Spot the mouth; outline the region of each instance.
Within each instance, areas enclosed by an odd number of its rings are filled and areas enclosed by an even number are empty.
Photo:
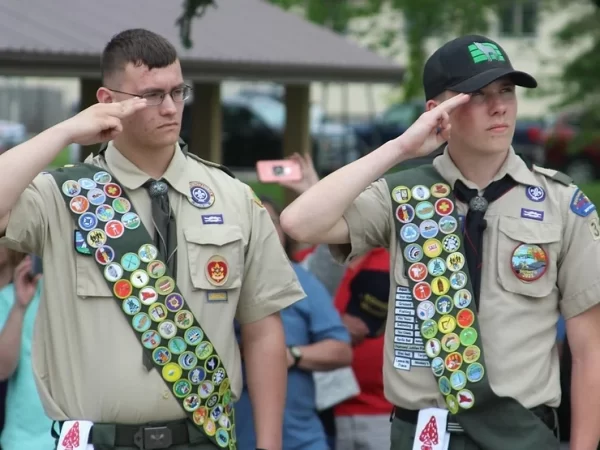
[[[173,128],[179,126],[179,123],[175,122],[171,122],[159,126],[158,128],[160,129],[169,128]]]
[[[505,131],[510,127],[506,124],[498,124],[492,126],[487,129],[488,131],[497,132],[503,132]]]

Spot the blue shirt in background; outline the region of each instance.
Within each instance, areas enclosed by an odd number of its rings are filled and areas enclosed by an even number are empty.
[[[562,314],[559,318],[557,326],[557,341],[562,343],[565,339],[566,333],[566,327],[564,317],[563,319]]]
[[[0,444],[3,450],[46,450],[54,449],[55,444],[50,432],[52,421],[45,415],[34,380],[31,356],[31,347],[35,320],[41,296],[41,281],[36,293],[25,313],[21,339],[21,347],[19,361],[16,370],[8,382],[6,405],[6,421],[0,439]],[[13,283],[0,290],[0,330],[4,327],[15,301],[15,293]]]
[[[292,264],[301,285],[306,293],[306,297],[281,311],[281,315],[287,346],[304,346],[327,339],[332,339],[350,343],[350,338],[346,330],[326,288],[309,272],[296,263]],[[283,450],[329,450],[326,436],[316,410],[315,395],[315,388],[311,372],[307,372],[299,369],[290,369],[288,373],[287,394],[284,414],[283,433]],[[238,450],[256,450],[256,441],[251,404],[246,388],[244,367],[244,390],[240,399],[235,406],[236,428]]]

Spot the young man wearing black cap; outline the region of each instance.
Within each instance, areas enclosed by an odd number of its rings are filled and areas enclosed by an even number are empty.
[[[547,450],[559,449],[555,416],[561,397],[555,337],[559,310],[567,320],[567,332],[573,351],[573,423],[571,433],[571,450],[595,450],[600,440],[600,392],[595,385],[600,363],[600,326],[597,268],[600,263],[600,225],[595,206],[563,173],[527,165],[511,148],[517,112],[516,86],[536,88],[536,79],[513,68],[503,48],[485,36],[471,35],[454,39],[437,50],[426,63],[423,78],[428,110],[403,134],[355,162],[329,175],[293,202],[280,217],[284,230],[297,241],[331,244],[331,252],[341,261],[348,261],[376,247],[390,248],[392,271],[384,354],[384,378],[386,397],[394,406],[392,425],[392,449]],[[447,141],[444,152],[429,165],[402,172],[403,161],[427,155]],[[398,164],[400,172],[384,175]]]

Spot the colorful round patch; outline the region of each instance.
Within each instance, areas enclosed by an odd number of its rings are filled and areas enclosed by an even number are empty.
[[[163,276],[156,281],[155,286],[158,293],[162,295],[167,295],[171,293],[175,288],[175,282],[172,278],[167,276]]]
[[[465,258],[463,254],[458,252],[454,252],[447,256],[446,261],[447,266],[450,271],[455,272],[460,271],[464,267],[465,263]]]
[[[416,200],[421,201],[426,200],[430,197],[430,193],[429,188],[423,185],[417,185],[412,188],[412,195],[415,199]]]
[[[160,322],[161,323],[157,326],[158,330],[162,337],[166,339],[169,339],[174,338],[177,332],[177,327],[176,327],[174,322],[170,320],[164,320]]]
[[[209,397],[214,391],[214,386],[211,381],[207,380],[205,380],[199,385],[198,392],[199,396],[204,399]]]
[[[425,351],[428,357],[430,358],[434,358],[438,356],[440,354],[441,350],[441,345],[439,340],[435,338],[434,338],[427,341],[425,347]]]
[[[189,351],[186,351],[179,356],[178,360],[179,364],[183,369],[188,370],[189,370],[196,366],[198,360],[195,354]]]
[[[216,425],[212,419],[208,418],[205,422],[203,426],[204,432],[205,430],[206,435],[211,436],[211,437],[215,435],[216,431]],[[207,401],[207,405],[208,407],[208,403]]]
[[[224,410],[222,406],[217,404],[211,411],[210,413],[210,417],[216,422],[218,422],[219,418],[223,415],[224,411]]]
[[[417,204],[415,208],[415,212],[416,216],[423,220],[431,219],[435,215],[435,211],[434,207],[432,203],[427,201],[424,201]]]
[[[474,345],[471,345],[466,348],[463,352],[463,359],[465,363],[474,363],[478,361],[481,355],[481,351],[479,347]]]
[[[475,319],[474,314],[470,309],[463,309],[457,313],[457,321],[458,325],[462,328],[466,328],[471,327],[471,326],[474,322]]]
[[[142,262],[149,263],[157,258],[158,254],[158,250],[157,249],[154,245],[149,244],[145,244],[139,249],[138,254]]]
[[[98,248],[104,245],[107,241],[107,237],[104,231],[100,229],[94,229],[88,233],[87,238],[87,243],[90,247],[94,248]]]
[[[466,347],[475,344],[477,340],[478,336],[477,331],[473,328],[469,327],[464,329],[460,332],[460,340],[462,345]]]
[[[122,194],[122,190],[120,186],[115,183],[110,183],[104,186],[104,191],[108,197],[115,198],[120,197]]]
[[[170,362],[171,358],[171,354],[169,350],[167,348],[163,347],[159,347],[152,352],[152,357],[155,363],[162,366]]]
[[[445,370],[444,361],[441,357],[435,357],[431,362],[431,368],[434,375],[438,377],[442,376]]]
[[[211,373],[215,371],[217,368],[220,362],[218,356],[214,355],[209,357],[206,361],[204,366],[207,373]]]
[[[548,256],[544,249],[538,245],[534,244],[520,244],[514,250],[511,257],[511,265],[513,273],[521,280],[527,282],[532,282],[542,277],[546,272],[548,265]]]
[[[431,287],[428,283],[424,282],[418,282],[413,288],[413,294],[414,298],[420,301],[423,301],[428,299],[431,295]]]
[[[173,392],[175,396],[179,398],[183,398],[191,392],[192,386],[190,382],[188,380],[184,379],[178,379],[173,386]]]
[[[452,216],[443,216],[439,221],[439,227],[442,233],[446,234],[450,234],[455,232],[458,226],[457,220]]]
[[[206,185],[202,183],[196,182],[190,182],[190,197],[187,197],[191,204],[199,208],[204,209],[211,207],[215,201],[215,196],[212,190]]]
[[[87,197],[91,204],[97,206],[102,205],[106,200],[106,196],[103,190],[97,188],[93,188],[95,189],[91,189],[87,194]]]
[[[121,221],[125,227],[126,228],[132,230],[136,229],[140,226],[141,222],[141,221],[138,215],[132,212],[127,212],[129,213],[126,213],[122,216]]]
[[[435,210],[439,216],[446,216],[450,215],[453,211],[454,209],[454,205],[452,201],[450,199],[446,198],[439,198],[435,203]]]
[[[198,327],[194,326],[187,329],[184,334],[184,338],[187,343],[193,346],[197,345],[203,339],[204,335],[203,331]]]
[[[122,306],[123,311],[127,314],[130,315],[134,315],[138,313],[141,309],[141,304],[138,298],[131,296],[123,301]]]
[[[193,322],[193,316],[191,312],[187,310],[181,310],[176,313],[174,318],[176,324],[178,328],[182,329],[186,329],[192,326]]]
[[[446,404],[448,409],[451,414],[456,414],[459,410],[458,403],[456,397],[451,394],[446,396]]]
[[[148,311],[151,319],[155,322],[160,322],[166,319],[167,315],[167,311],[165,306],[161,303],[156,302],[150,306]]]
[[[113,291],[115,296],[120,299],[124,299],[130,297],[133,292],[133,287],[131,283],[127,280],[121,279],[114,284]]]
[[[428,274],[427,268],[424,263],[419,262],[411,265],[408,270],[408,277],[412,280],[416,282],[422,281],[426,278]]]
[[[183,404],[184,409],[189,412],[192,412],[199,408],[200,404],[200,399],[198,395],[196,394],[191,394],[185,398]]]
[[[224,379],[220,387],[219,388],[219,395],[222,396],[227,392],[230,385],[230,383],[229,379]]]
[[[435,183],[431,188],[431,193],[434,197],[439,198],[445,197],[449,195],[451,191],[449,185],[442,183]]]
[[[174,355],[178,355],[182,353],[187,349],[187,345],[182,337],[177,336],[170,339],[168,345],[169,349]],[[159,326],[159,331],[160,333],[161,326],[171,321],[163,321]]]
[[[440,317],[438,321],[438,328],[440,332],[446,334],[450,333],[454,331],[456,327],[456,320],[453,316],[449,315],[445,315],[441,317]]]
[[[164,276],[166,272],[166,267],[164,263],[162,261],[158,260],[153,260],[155,261],[150,262],[147,267],[147,271],[150,277],[154,279],[158,279]]]
[[[467,276],[464,272],[460,271],[458,272],[452,273],[452,274],[449,279],[451,287],[455,290],[459,290],[463,288],[467,285],[467,280],[468,282]]]
[[[115,220],[111,220],[106,224],[105,229],[106,234],[113,239],[116,239],[122,236],[124,233],[125,228],[123,224],[119,221]]]
[[[474,401],[475,401],[473,393],[470,390],[464,389],[457,393],[457,400],[460,407],[464,409],[469,409],[474,405]]]
[[[98,221],[95,215],[89,212],[86,212],[79,217],[78,223],[81,230],[88,231],[92,230],[97,226],[98,222]]]
[[[395,202],[400,203],[406,203],[410,201],[411,197],[411,193],[409,188],[405,186],[396,186],[392,191],[392,197]]]
[[[68,197],[74,197],[80,194],[81,192],[81,188],[79,184],[74,180],[68,180],[63,183],[62,188],[62,192]]]
[[[421,261],[423,256],[423,252],[421,247],[417,244],[410,244],[405,247],[404,252],[404,256],[407,261],[412,263]]]
[[[145,270],[141,269],[139,269],[134,271],[131,275],[130,279],[132,284],[135,288],[140,289],[144,287],[148,284],[149,280],[149,277]]]
[[[433,292],[436,296],[440,296],[446,294],[450,289],[450,283],[448,279],[443,276],[434,278],[431,282],[431,288]]]
[[[444,395],[446,395],[450,394],[452,388],[450,382],[450,380],[445,376],[439,377],[438,384],[440,392]]]
[[[227,415],[223,414],[219,420],[219,425],[225,429],[229,430],[231,427],[231,423],[230,419]]]
[[[460,238],[455,234],[451,234],[446,236],[445,236],[442,241],[442,245],[444,250],[449,253],[453,253],[457,251],[460,247]]]
[[[432,319],[435,314],[435,308],[433,303],[429,301],[422,301],[417,307],[417,316],[422,320]]]
[[[423,221],[419,226],[420,234],[426,239],[434,238],[438,234],[439,230],[439,225],[433,220],[429,219]]]
[[[470,304],[472,300],[472,295],[469,291],[465,289],[461,289],[454,294],[454,298],[453,298],[455,306],[460,309],[465,308],[470,305]]]
[[[144,347],[150,349],[154,349],[160,345],[161,339],[160,335],[154,330],[148,330],[142,334],[141,340]]]
[[[205,406],[201,406],[193,413],[192,419],[196,425],[203,425],[208,416],[208,410]]]
[[[447,355],[445,359],[445,365],[446,367],[449,371],[453,372],[459,369],[462,365],[462,357],[460,353],[455,352]]]
[[[131,203],[127,199],[120,197],[115,199],[114,199],[112,203],[112,206],[115,211],[120,214],[124,214],[128,213],[131,209]]]
[[[115,213],[112,207],[108,205],[104,204],[97,207],[95,212],[96,216],[100,221],[104,222],[108,222],[114,218],[115,214]]]
[[[442,252],[442,245],[439,240],[435,239],[428,239],[423,244],[423,250],[426,256],[430,258],[435,258],[439,256]]]
[[[422,322],[421,327],[421,334],[424,338],[429,339],[431,339],[435,337],[437,333],[438,329],[437,324],[435,320],[430,319]]]
[[[121,259],[121,264],[125,271],[132,272],[136,270],[140,267],[140,260],[138,256],[134,253],[126,253]]]
[[[175,382],[181,378],[183,372],[181,367],[177,364],[173,362],[165,364],[162,370],[162,375],[165,380],[171,382]]]
[[[133,317],[132,321],[132,325],[135,330],[139,332],[143,332],[147,331],[150,327],[151,326],[151,322],[147,314],[142,312],[140,312]]]
[[[206,276],[208,280],[212,285],[217,286],[223,286],[227,281],[229,273],[229,267],[227,261],[222,257],[218,255],[215,255],[208,260],[206,267]]]
[[[139,293],[139,297],[141,301],[144,305],[150,305],[157,301],[158,299],[158,295],[156,292],[152,287],[147,286],[143,288],[142,288]]]
[[[536,186],[528,186],[526,189],[526,195],[529,200],[536,202],[541,202],[545,199],[546,195],[546,194],[543,188]]]
[[[467,379],[466,374],[461,370],[459,370],[451,374],[450,378],[450,382],[453,389],[457,390],[461,390],[465,387],[467,383]]]
[[[397,220],[402,223],[406,224],[412,222],[415,216],[415,211],[412,205],[408,204],[402,204],[397,207],[395,212]]]
[[[114,263],[114,262],[107,265],[104,270],[104,278],[111,282],[115,282],[120,279],[123,275],[123,270],[121,266],[117,263]]]
[[[216,387],[217,386],[218,386],[225,380],[226,376],[225,370],[221,367],[220,367],[213,373],[212,377],[212,380]]]
[[[435,304],[436,310],[439,314],[446,314],[450,313],[453,308],[453,302],[452,298],[446,295],[442,296],[441,296],[437,299]]]
[[[183,306],[184,302],[183,298],[180,294],[176,293],[171,293],[173,294],[168,295],[165,300],[165,304],[168,310],[172,312],[176,312],[180,310]]]
[[[103,171],[98,171],[100,172],[95,173],[93,177],[93,181],[98,184],[103,185],[109,183],[112,179],[111,175],[107,172]]]
[[[201,360],[203,360],[207,358],[211,355],[213,351],[213,347],[211,343],[207,341],[204,341],[199,344],[198,345],[195,350],[196,356]]]
[[[446,271],[446,265],[443,259],[437,257],[430,260],[427,265],[428,273],[435,277],[437,277],[443,275]]]
[[[455,352],[460,346],[460,341],[459,336],[455,333],[450,333],[443,336],[441,342],[442,347],[445,352],[450,353]]]
[[[419,228],[414,223],[410,223],[402,226],[400,230],[400,237],[403,241],[408,243],[412,243],[416,242],[419,238],[420,234]]]
[[[114,250],[108,246],[102,246],[97,248],[95,252],[95,258],[98,263],[102,265],[106,265],[110,263],[114,260],[115,254]]]
[[[188,374],[188,378],[193,385],[200,385],[201,382],[205,380],[206,376],[206,373],[203,368],[199,367],[195,367],[195,368],[191,370]]]
[[[229,443],[229,435],[227,431],[222,428],[218,428],[215,437],[217,444],[218,445],[222,448],[227,448],[227,447]]]
[[[80,185],[82,189],[90,190],[96,187],[97,185],[92,179],[88,178],[82,178],[78,180],[78,184]]]
[[[477,382],[482,380],[485,372],[485,371],[483,366],[479,363],[473,363],[468,366],[466,372],[467,377],[470,382]]]

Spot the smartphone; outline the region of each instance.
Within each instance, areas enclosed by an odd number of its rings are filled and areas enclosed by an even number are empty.
[[[39,274],[43,274],[43,266],[42,259],[38,256],[33,254],[29,254],[32,260],[32,266],[31,270],[30,275],[32,278]]]
[[[279,181],[300,181],[303,177],[302,170],[298,162],[291,160],[263,160],[256,163],[256,170],[259,181],[265,183],[275,183]]]

